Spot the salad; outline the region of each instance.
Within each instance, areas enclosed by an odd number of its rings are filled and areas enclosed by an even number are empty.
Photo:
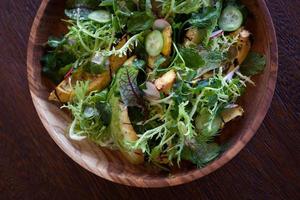
[[[71,139],[79,141],[90,140],[102,147],[119,150],[126,159],[134,164],[149,164],[165,169],[180,165],[183,161],[192,163],[198,167],[202,167],[218,157],[222,152],[223,148],[217,141],[218,136],[222,134],[222,128],[228,123],[244,114],[243,107],[237,103],[249,84],[255,84],[250,77],[263,71],[266,63],[264,55],[251,51],[252,36],[251,31],[244,28],[248,13],[246,7],[237,1],[227,0],[105,0],[67,0],[65,12],[66,18],[61,21],[68,26],[68,31],[60,37],[49,37],[45,53],[42,59],[42,71],[56,86],[49,96],[49,100],[61,103],[61,109],[69,110],[73,120],[68,129],[68,134]]]

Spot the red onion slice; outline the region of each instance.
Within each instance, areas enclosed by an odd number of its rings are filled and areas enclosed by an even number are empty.
[[[218,37],[222,35],[224,32],[223,30],[220,30],[213,32],[210,37],[210,40]]]

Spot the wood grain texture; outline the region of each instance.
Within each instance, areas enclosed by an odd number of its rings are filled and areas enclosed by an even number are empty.
[[[270,110],[257,134],[253,139],[239,155],[221,169],[199,180],[186,185],[162,189],[140,189],[114,184],[104,180],[83,169],[66,156],[51,139],[39,121],[31,101],[26,79],[26,50],[31,24],[40,2],[31,0],[24,1],[18,0],[14,1],[2,0],[0,4],[0,25],[1,29],[0,43],[2,47],[0,51],[1,82],[0,91],[2,95],[0,99],[0,195],[0,199],[142,199],[156,199],[162,197],[176,199],[293,199],[299,199],[299,152],[299,121],[300,111],[297,105],[300,101],[299,88],[300,71],[299,46],[299,3],[294,1],[267,1],[277,30],[279,45],[279,77],[274,99]]]

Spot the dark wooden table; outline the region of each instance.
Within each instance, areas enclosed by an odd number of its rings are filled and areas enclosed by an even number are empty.
[[[279,51],[279,71],[278,82],[271,108],[257,134],[241,153],[232,161],[219,170],[197,181],[182,186],[160,189],[140,189],[114,184],[92,174],[82,168],[65,155],[51,139],[42,125],[32,104],[27,83],[26,64],[26,48],[31,25],[41,0],[0,0],[0,130],[0,199],[162,199],[213,199],[300,199],[300,48],[300,0],[271,0],[267,1],[277,32]]]

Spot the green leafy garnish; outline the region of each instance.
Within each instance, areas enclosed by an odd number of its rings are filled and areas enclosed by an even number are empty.
[[[205,62],[200,55],[198,50],[191,48],[181,48],[180,51],[181,55],[185,62],[186,66],[193,69],[197,69],[204,66]]]
[[[65,74],[62,74],[62,69],[66,68],[70,69],[71,64],[77,59],[73,55],[68,52],[50,52],[42,57],[41,62],[43,66],[42,73],[50,79],[55,83],[59,83],[63,78]]]
[[[120,49],[115,49],[114,47],[110,50],[105,50],[101,51],[101,53],[102,55],[107,57],[112,55],[121,56],[127,55],[127,52],[130,51],[138,45],[139,41],[143,39],[143,32],[141,32],[141,33],[133,35]]]
[[[132,163],[139,163],[145,160],[164,169],[176,165],[180,166],[182,160],[186,160],[202,168],[222,154],[217,138],[225,124],[235,117],[230,111],[237,107],[243,110],[236,102],[243,93],[247,82],[253,83],[249,77],[263,71],[266,64],[265,56],[252,52],[240,66],[236,65],[237,53],[232,50],[241,42],[239,33],[223,32],[218,25],[222,9],[230,5],[242,12],[246,20],[245,7],[234,0],[124,0],[68,0],[65,12],[69,20],[62,20],[68,25],[68,32],[62,37],[49,37],[45,54],[42,59],[42,72],[54,82],[61,83],[51,95],[56,92],[70,97],[71,101],[61,108],[66,108],[71,112],[73,120],[69,128],[69,137],[74,140],[90,139],[99,145],[120,150]],[[90,92],[91,88],[102,89],[105,85],[105,90]],[[170,25],[172,31],[167,32],[165,28]],[[224,25],[228,25],[226,19]]]
[[[109,140],[106,131],[106,126],[110,125],[111,114],[111,110],[110,106],[106,101],[107,91],[105,90],[99,93],[93,92],[87,95],[88,87],[89,82],[77,82],[74,88],[74,93],[75,95],[72,102],[62,107],[69,109],[72,113],[74,119],[69,131],[70,137],[75,138],[83,139],[86,137],[100,144],[103,144]]]
[[[118,73],[117,77],[117,81],[119,81],[120,91],[121,98],[125,106],[142,106],[143,102],[143,100],[142,93],[137,84],[137,77],[139,70],[136,68],[132,67],[128,67],[126,66],[119,70]]]
[[[250,52],[246,59],[245,60],[240,66],[240,70],[242,74],[248,76],[252,76],[261,73],[265,68],[266,64],[266,60],[264,55],[254,52]]]
[[[218,144],[212,143],[204,143],[198,140],[191,140],[186,142],[187,145],[184,147],[182,155],[183,159],[189,160],[193,163],[197,165],[198,168],[204,167],[205,165],[218,157],[221,150],[220,146]]]
[[[204,9],[203,10],[203,11],[199,13],[193,13],[191,18],[187,21],[193,26],[199,28],[206,28],[212,26],[215,19],[219,19],[218,18],[220,14],[219,9],[217,9],[212,7],[208,7]]]
[[[197,14],[193,14],[191,18],[187,21],[193,26],[199,28],[202,36],[202,43],[205,47],[208,44],[210,36],[217,26],[219,17],[220,17],[222,9],[222,2],[223,1],[219,0],[212,6],[209,6],[204,8]]]
[[[189,14],[195,12],[196,12],[203,6],[207,4],[207,1],[203,0],[188,0],[190,1],[182,0],[157,0],[157,2],[161,3],[162,10],[162,14],[167,18],[170,16],[174,16],[174,14]]]
[[[109,48],[115,40],[113,33],[113,27],[109,24],[101,24],[90,20],[86,21],[78,21],[69,20],[65,22],[67,22],[69,26],[69,31],[63,38],[49,37],[48,44],[51,49],[48,53],[44,55],[42,59],[43,69],[43,73],[53,81],[57,83],[61,81],[65,74],[60,73],[68,71],[65,69],[72,67],[76,69],[80,67],[84,68],[87,72],[95,74],[101,73],[106,70],[107,70],[105,60],[107,60],[107,56],[102,56],[103,63],[94,63],[93,60],[99,50]]]
[[[127,24],[127,30],[129,33],[133,33],[133,34],[150,29],[152,27],[154,20],[154,16],[151,14],[153,13],[143,12],[134,12],[131,17],[129,17]]]
[[[220,130],[222,121],[219,117],[220,111],[227,105],[235,101],[241,94],[243,87],[243,82],[237,78],[227,82],[219,71],[219,75],[208,80],[207,84],[201,84],[197,90],[190,86],[182,80],[181,83],[186,87],[181,87],[173,91],[170,96],[158,101],[154,101],[150,104],[154,105],[150,109],[154,110],[158,104],[163,105],[163,109],[161,113],[158,117],[161,123],[160,125],[152,129],[148,129],[145,133],[141,134],[139,139],[134,143],[132,148],[137,149],[142,149],[143,152],[150,157],[151,161],[156,162],[159,156],[166,155],[171,165],[173,159],[176,159],[178,164],[182,160],[183,154],[183,150],[185,146],[185,142],[194,138],[201,138],[201,145],[207,145],[207,142]],[[195,128],[194,115],[199,114],[201,119],[197,121],[197,129]],[[157,140],[160,142],[153,146],[153,140]],[[183,97],[185,92],[186,97],[178,101],[178,97]],[[203,157],[203,162],[209,158]],[[158,118],[154,117],[153,116],[153,120]],[[151,122],[152,120],[146,122]]]

